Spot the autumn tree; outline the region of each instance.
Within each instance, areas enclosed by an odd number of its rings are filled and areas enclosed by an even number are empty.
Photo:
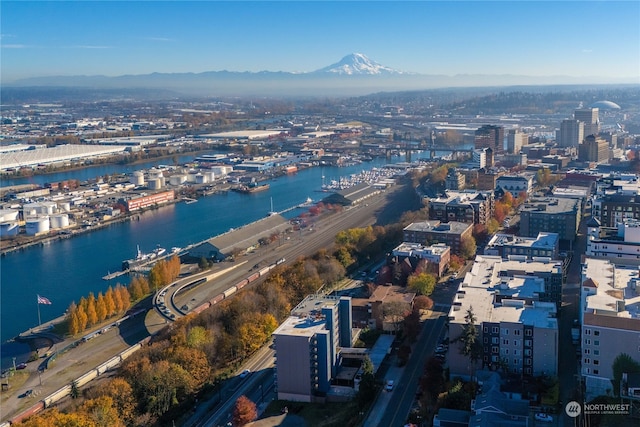
[[[79,331],[83,331],[87,328],[88,322],[88,317],[83,306],[79,305],[76,310],[78,321],[78,325]]]
[[[110,285],[105,294],[105,303],[107,311],[107,316],[109,317],[115,314],[116,310],[116,305],[115,305],[113,288]]]
[[[87,300],[87,305],[86,312],[89,326],[95,325],[98,321],[98,316],[96,310],[96,302],[94,294],[91,291]]]
[[[419,273],[410,275],[407,282],[407,287],[419,295],[431,295],[435,289],[436,279],[432,274],[426,273]]]
[[[461,243],[460,255],[465,259],[473,259],[476,253],[477,248],[475,238],[472,236],[466,236],[462,238]]]
[[[94,420],[96,427],[124,427],[125,425],[120,416],[111,396],[102,396],[98,398],[85,401],[78,412],[86,414],[89,419]]]
[[[405,316],[408,314],[407,305],[399,301],[390,301],[382,304],[382,313],[385,321],[390,322],[394,327],[395,332],[399,332],[400,329]]]
[[[77,307],[73,301],[67,309],[69,322],[68,323],[69,332],[71,335],[75,335],[79,333],[82,329],[80,327],[80,322],[78,316],[78,311]]]
[[[246,397],[247,396],[241,395],[236,401],[233,412],[232,423],[234,427],[238,427],[243,426],[253,421],[257,418],[257,409],[255,403]]]
[[[433,307],[434,303],[432,299],[427,296],[423,295],[419,295],[421,296],[417,296],[414,300],[414,310],[431,310]]]
[[[131,425],[136,415],[136,402],[131,385],[123,378],[115,377],[105,385],[99,388],[103,395],[111,397],[113,400],[113,405],[120,417],[126,425]]]
[[[96,312],[98,321],[100,322],[104,321],[107,317],[107,309],[105,299],[101,292],[99,292],[96,302]]]
[[[125,311],[129,309],[131,304],[131,298],[129,293],[126,287],[125,286],[121,286],[118,288],[117,286],[116,290],[119,294],[122,302],[122,310],[120,311]]]

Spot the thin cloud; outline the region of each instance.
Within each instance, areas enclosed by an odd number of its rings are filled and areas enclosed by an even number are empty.
[[[15,38],[16,36],[17,35],[9,34],[0,34],[0,40],[8,38]]]
[[[69,48],[76,49],[111,49],[114,47],[113,46],[93,45],[76,45],[72,46],[69,46]]]
[[[174,39],[163,37],[145,37],[144,39],[151,41],[164,42],[170,42],[175,41]]]
[[[594,51],[591,49],[582,49],[582,53],[591,53]]]
[[[35,46],[20,44],[4,44],[0,46],[3,49],[21,49],[34,48]]]

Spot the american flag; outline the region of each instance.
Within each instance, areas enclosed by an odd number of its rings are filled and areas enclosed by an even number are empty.
[[[52,304],[50,300],[48,298],[37,295],[37,303],[40,304],[50,305]]]

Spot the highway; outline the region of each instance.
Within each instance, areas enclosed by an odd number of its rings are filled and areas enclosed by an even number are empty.
[[[335,236],[339,231],[350,228],[373,225],[378,215],[389,201],[389,196],[403,187],[396,186],[380,194],[370,197],[365,203],[346,208],[341,212],[320,219],[314,224],[292,235],[281,244],[273,243],[233,262],[220,262],[210,271],[180,279],[176,288],[197,279],[234,266],[236,267],[213,281],[173,296],[174,312],[185,304],[191,309],[219,294],[250,274],[251,266],[258,264],[265,266],[283,257],[289,262],[303,256],[311,255],[320,249],[333,245]],[[92,340],[62,354],[39,376],[36,363],[30,363],[27,370],[31,375],[22,387],[12,389],[7,393],[3,393],[2,408],[2,422],[29,408],[41,399],[57,390],[116,355],[128,347],[162,329],[171,320],[159,311],[152,309],[151,301],[158,301],[155,295],[146,302],[150,309],[145,316],[141,315],[114,328]],[[27,389],[35,390],[33,396],[26,398],[18,398]],[[77,339],[69,339],[57,345],[58,350]],[[167,296],[171,297],[171,293],[167,291]]]

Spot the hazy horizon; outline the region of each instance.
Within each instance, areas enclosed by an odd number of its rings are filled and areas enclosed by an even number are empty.
[[[410,2],[365,1],[345,2],[248,1],[230,2],[207,1],[113,2],[3,1],[0,6],[2,12],[1,67],[3,83],[8,84],[21,79],[48,76],[117,76],[156,73],[200,73],[211,71],[257,72],[261,71],[312,72],[336,62],[346,55],[358,52],[383,65],[400,71],[425,75],[514,75],[538,77],[568,76],[581,78],[596,77],[609,81],[634,83],[640,81],[640,3],[630,1],[608,2],[591,1],[489,2],[482,1]]]

